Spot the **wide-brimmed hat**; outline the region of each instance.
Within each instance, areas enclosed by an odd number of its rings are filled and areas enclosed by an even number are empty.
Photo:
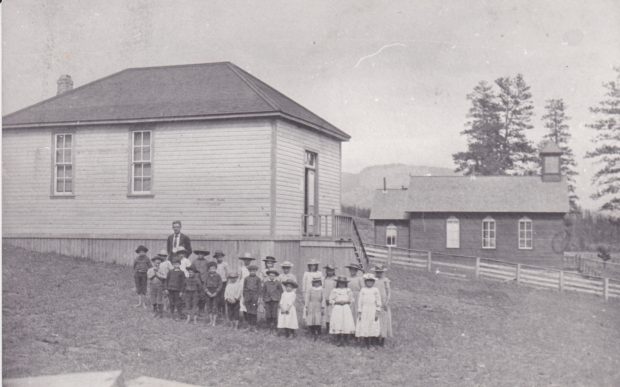
[[[298,288],[298,284],[295,281],[291,280],[286,280],[282,282],[282,285],[285,286],[289,285],[293,287],[294,288]]]
[[[135,252],[139,254],[140,252],[144,252],[145,253],[149,251],[149,249],[143,245],[139,245],[136,249]]]
[[[318,260],[314,259],[310,259],[307,263],[307,266],[312,265],[318,265],[320,264]]]
[[[370,273],[367,273],[362,276],[362,277],[364,281],[373,280],[371,281],[376,281],[376,278],[374,274]]]
[[[259,267],[256,265],[252,264],[247,267],[247,269],[250,271],[258,271]]]
[[[235,272],[230,272],[232,273],[228,274],[228,278],[238,278],[239,276],[239,274]]]
[[[346,264],[345,268],[352,268],[358,270],[363,271],[363,269],[360,264],[356,263],[351,263],[347,265]]]
[[[277,262],[276,258],[272,256],[267,256],[262,260],[265,262],[275,262],[273,263]]]
[[[213,262],[214,261],[209,261],[208,263],[207,261],[206,268],[208,269],[212,267],[217,267],[217,263]]]
[[[155,260],[159,260],[161,263],[164,259],[165,258],[159,255],[156,255],[152,257],[151,260],[152,261],[154,262]]]
[[[187,250],[184,247],[180,246],[182,247],[178,247],[176,251],[174,253],[175,256],[177,256],[181,254],[184,254],[185,256],[189,255],[187,254]]]
[[[317,282],[322,283],[323,279],[320,277],[316,277],[312,278],[311,282],[313,283]]]
[[[217,251],[216,249],[213,255],[214,258],[220,257],[224,257],[225,255],[222,250],[217,249]]]
[[[247,252],[242,255],[244,256],[240,256],[239,259],[244,260],[255,260],[255,258],[251,256],[251,253]]]
[[[349,279],[347,277],[343,276],[339,276],[337,277],[336,277],[335,281],[337,282],[348,283],[349,281]]]
[[[287,267],[289,268],[293,267],[293,264],[289,261],[284,261],[280,266],[283,268]]]
[[[168,253],[166,249],[162,249],[157,255],[158,256],[164,258],[168,257]]]
[[[267,276],[268,275],[273,273],[274,274],[277,276],[279,275],[279,272],[277,270],[273,269],[270,269],[266,271]]]
[[[377,272],[383,272],[387,271],[387,269],[384,265],[380,264],[376,265],[372,268],[372,271]]]
[[[203,248],[198,248],[200,249],[194,249],[193,252],[194,254],[207,256],[210,255],[210,251]]]
[[[336,267],[334,265],[328,264],[323,267],[323,268],[327,270],[336,270]]]

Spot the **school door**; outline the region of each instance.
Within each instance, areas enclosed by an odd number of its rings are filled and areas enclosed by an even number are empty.
[[[318,181],[316,164],[317,166],[317,153],[306,151],[304,185],[304,211],[305,217],[303,235],[316,236],[320,236],[320,218],[318,215]]]

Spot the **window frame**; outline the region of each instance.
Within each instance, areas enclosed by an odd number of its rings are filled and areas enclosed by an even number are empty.
[[[533,222],[531,218],[525,217],[520,218],[518,222],[517,232],[518,240],[518,250],[533,250]],[[522,233],[521,224],[529,224],[529,230],[525,229],[523,230],[524,234],[524,238],[521,237],[521,231]],[[528,248],[527,244],[528,239],[530,243]],[[529,231],[529,240],[527,234]]]
[[[482,220],[481,235],[481,243],[482,249],[497,249],[497,224],[494,218],[487,216]],[[485,239],[485,223],[493,226],[488,228],[488,232],[489,236]],[[493,235],[491,238],[491,234]]]
[[[392,223],[390,223],[386,228],[385,235],[385,239],[386,247],[397,247],[398,229],[398,227]],[[389,235],[391,231],[393,231],[393,235]],[[391,241],[394,242],[390,244],[390,239],[394,239]]]
[[[451,216],[446,219],[446,224],[445,222],[446,228],[446,248],[449,249],[460,249],[460,220],[454,216]],[[450,241],[449,234],[449,226],[447,225],[451,224],[449,223],[456,224],[456,246],[450,245],[449,242]]]
[[[144,127],[140,128],[131,128],[129,131],[129,154],[128,193],[127,197],[154,197],[153,173],[154,169],[153,155],[154,149],[154,132],[153,128],[147,128]],[[137,164],[150,164],[150,191],[135,191],[135,185],[134,166]],[[149,132],[149,161],[142,159],[138,161],[134,160],[135,150],[135,133],[144,133]],[[143,136],[140,148],[144,148],[143,141]],[[141,177],[143,183],[145,177],[143,174]],[[143,152],[141,154],[143,157]]]
[[[63,129],[64,130],[52,131],[52,137],[51,141],[52,145],[51,150],[51,175],[50,198],[75,198],[75,131]],[[71,191],[65,192],[60,192],[57,190],[58,168],[59,165],[67,166],[71,166]],[[67,148],[63,146],[63,150],[69,149],[71,154],[70,157],[70,163],[63,162],[62,164],[58,164],[57,158],[58,142],[58,136],[71,136],[71,147]],[[66,183],[66,177],[62,180]]]

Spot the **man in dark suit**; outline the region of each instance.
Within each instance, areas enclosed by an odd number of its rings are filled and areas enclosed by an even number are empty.
[[[176,220],[172,222],[172,226],[174,233],[169,236],[167,240],[167,250],[169,257],[176,252],[179,247],[184,247],[187,253],[187,257],[191,256],[192,251],[190,238],[186,235],[180,232],[182,227],[181,221]]]

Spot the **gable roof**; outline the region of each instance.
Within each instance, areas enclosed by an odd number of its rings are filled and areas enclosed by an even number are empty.
[[[219,118],[277,116],[294,121],[343,141],[348,140],[350,136],[286,96],[230,62],[213,63],[126,69],[7,115],[3,117],[3,128],[19,127],[73,125],[114,122],[159,121],[178,119],[214,119]]]
[[[404,209],[407,205],[408,195],[408,190],[404,189],[389,189],[387,190],[377,190],[374,195],[373,202],[371,210],[370,219],[391,219],[389,220],[407,219],[407,215]]]
[[[540,176],[414,176],[411,177],[406,200],[396,200],[388,195],[376,194],[371,213],[371,219],[402,219],[407,212],[502,213],[510,212],[527,213],[565,213],[569,211],[568,190],[565,178],[558,182],[543,182]],[[385,218],[386,214],[394,217]]]

